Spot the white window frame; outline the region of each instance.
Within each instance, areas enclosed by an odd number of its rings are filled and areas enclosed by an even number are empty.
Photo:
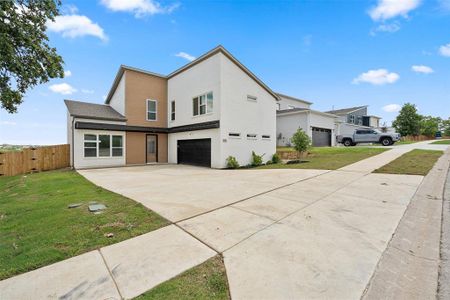
[[[207,115],[213,113],[214,109],[214,93],[211,91],[209,91],[209,92],[201,94],[192,98],[192,103],[194,103],[194,99],[198,98],[197,99],[197,110],[198,114],[194,115],[194,109],[192,112],[193,117],[199,117],[197,116]],[[209,110],[208,103],[208,94],[211,94],[212,96],[212,108],[210,109]],[[204,106],[205,108],[205,113],[201,113],[201,107]],[[204,97],[204,104],[201,104],[200,98]]]
[[[250,134],[247,134],[247,139],[250,140],[256,140],[257,138],[257,134],[252,134],[254,133]]]
[[[110,142],[111,148],[110,153],[111,151],[111,157],[123,157],[124,151],[124,139],[123,135],[115,134],[111,134],[110,137]],[[113,137],[121,137],[121,146],[119,147],[113,145]],[[114,156],[113,154],[113,150],[116,149],[122,149],[122,154],[119,156]]]
[[[247,101],[253,102],[257,102],[257,97],[256,96],[248,95],[247,96]]]
[[[351,124],[355,124],[355,115],[351,114],[349,116],[349,120]]]
[[[153,99],[146,99],[146,120],[152,122],[157,121],[157,114],[158,108],[157,110],[158,105],[158,101]],[[154,102],[155,104],[155,111],[150,111],[149,108],[149,102]],[[150,112],[155,114],[155,119],[153,120],[148,118]]]
[[[229,132],[228,137],[229,135],[229,138],[235,139],[239,139],[241,138],[241,134],[236,132]]]
[[[175,100],[172,100],[170,103],[170,121],[172,122],[176,120],[176,104]]]
[[[113,158],[117,158],[124,157],[124,135],[120,134],[98,133],[84,133],[83,136],[83,157],[85,159],[96,159]],[[99,136],[101,135],[105,135],[109,136],[110,145],[109,150],[109,156],[100,156],[99,151],[100,153],[100,141]],[[97,145],[95,146],[96,152],[96,156],[85,156],[85,150],[84,152],[85,148],[94,149],[94,147],[85,147],[86,142],[90,143],[94,143]],[[122,146],[120,147],[113,147],[113,143],[112,145],[113,140],[113,136],[117,136],[122,138]],[[113,151],[112,150],[113,148],[116,149],[122,149],[122,155],[118,156],[114,156],[112,155]],[[95,136],[95,140],[86,140],[85,137],[87,135],[91,135]]]

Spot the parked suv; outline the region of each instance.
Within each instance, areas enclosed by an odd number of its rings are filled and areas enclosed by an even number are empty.
[[[396,133],[387,133],[374,129],[358,129],[351,135],[339,135],[336,137],[338,143],[342,143],[345,146],[354,146],[359,143],[380,143],[384,146],[389,146],[400,140],[400,134]]]

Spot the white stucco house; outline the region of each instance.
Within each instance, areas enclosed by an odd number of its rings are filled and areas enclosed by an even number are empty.
[[[278,93],[280,100],[277,105],[277,146],[290,146],[291,142],[290,139],[297,130],[299,128],[303,129],[311,138],[313,146],[334,146],[336,143],[336,124],[337,116],[332,114],[322,112],[311,109],[312,103],[304,100]]]
[[[219,168],[225,168],[227,156],[234,156],[242,166],[250,163],[252,151],[264,156],[264,160],[268,160],[276,151],[276,118],[277,104],[280,97],[275,93],[222,46],[218,46],[191,62],[168,75],[163,75],[122,65],[117,73],[104,105],[70,100],[65,100],[68,111],[68,142],[71,148],[71,163],[74,168],[85,168],[130,165],[152,163],[184,163]]]
[[[335,109],[325,112],[337,116],[336,123],[336,135],[347,134],[353,134],[356,129],[371,129],[380,127],[380,117],[368,114],[368,107],[368,105],[361,106],[339,109]]]

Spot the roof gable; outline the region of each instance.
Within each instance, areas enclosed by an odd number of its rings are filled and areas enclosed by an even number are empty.
[[[104,120],[117,121],[126,121],[127,119],[122,115],[115,110],[109,105],[97,104],[84,102],[71,100],[64,100],[70,115],[74,117],[78,117],[83,118]]]
[[[340,109],[336,110],[326,111],[326,113],[338,115],[346,115],[353,112],[363,109],[367,108],[369,106],[366,105],[362,106],[355,107]]]

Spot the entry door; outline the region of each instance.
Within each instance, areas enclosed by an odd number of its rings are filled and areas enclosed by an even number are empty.
[[[147,135],[146,138],[146,162],[149,163],[157,162],[157,136],[155,135]]]

